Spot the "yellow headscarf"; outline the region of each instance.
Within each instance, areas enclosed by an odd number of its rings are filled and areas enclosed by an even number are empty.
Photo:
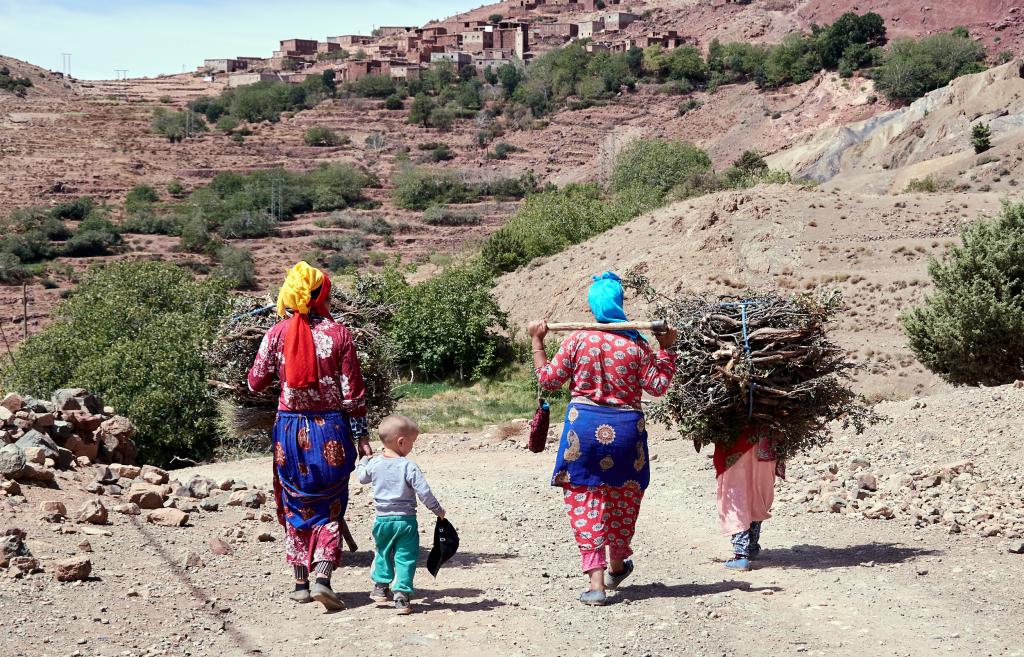
[[[286,317],[286,309],[290,308],[301,314],[308,314],[310,309],[311,293],[322,285],[324,278],[323,272],[311,266],[304,261],[300,261],[290,269],[279,292],[277,300],[277,311],[280,317]]]

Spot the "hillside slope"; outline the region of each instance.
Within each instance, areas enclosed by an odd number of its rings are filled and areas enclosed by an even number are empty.
[[[912,178],[938,177],[969,188],[984,185],[993,190],[1012,191],[1019,179],[1024,145],[1024,60],[1016,60],[981,73],[961,77],[905,107],[846,125],[827,128],[807,136],[769,158],[770,165],[844,189],[861,189],[876,193],[899,192]],[[992,132],[993,148],[982,156],[975,154],[970,138],[972,125],[987,124]]]
[[[584,295],[591,275],[607,269],[620,272],[645,263],[654,286],[668,295],[685,291],[714,295],[740,292],[745,289],[772,286],[799,292],[824,286],[840,288],[849,307],[835,326],[837,341],[869,367],[859,376],[862,389],[880,397],[930,391],[942,386],[936,377],[924,371],[909,352],[897,323],[898,312],[918,300],[927,289],[926,256],[940,253],[955,239],[962,224],[999,209],[1000,196],[994,193],[906,195],[901,197],[851,194],[814,188],[763,185],[751,190],[714,194],[662,208],[499,279],[496,293],[513,324],[522,329],[528,320],[540,318],[562,321],[588,318]],[[630,301],[628,311],[638,318],[646,313],[639,301]]]

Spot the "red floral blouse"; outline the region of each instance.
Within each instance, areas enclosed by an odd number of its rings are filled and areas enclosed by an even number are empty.
[[[282,382],[278,409],[282,411],[345,411],[353,420],[353,430],[359,423],[365,436],[365,418],[367,411],[365,400],[365,387],[352,335],[345,326],[330,319],[311,315],[309,319],[316,353],[319,378],[318,385],[309,388],[293,389],[284,384],[284,339],[288,324],[287,320],[280,321],[266,333],[248,375],[248,387],[255,392],[266,389],[276,381]]]
[[[668,390],[676,370],[676,354],[665,350],[653,351],[649,344],[643,341],[634,341],[618,333],[585,330],[574,332],[564,341],[550,362],[536,371],[542,388],[555,391],[571,379],[571,393],[573,397],[583,397],[602,405],[631,407],[640,410],[643,392],[659,397]]]

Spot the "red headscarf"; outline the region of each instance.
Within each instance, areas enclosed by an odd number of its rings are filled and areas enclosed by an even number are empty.
[[[292,309],[292,314],[285,335],[284,353],[285,363],[285,384],[291,388],[307,388],[316,385],[318,381],[317,357],[308,315],[312,312],[320,316],[330,318],[330,302],[331,280],[326,274],[303,261],[296,264],[289,272],[278,296],[277,309],[280,316],[286,317],[286,309]],[[318,291],[315,299],[311,298]]]

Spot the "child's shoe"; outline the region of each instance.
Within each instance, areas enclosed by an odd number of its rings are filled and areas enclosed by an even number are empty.
[[[725,567],[734,570],[747,571],[751,570],[750,562],[748,557],[741,555],[735,555],[734,558],[725,562]]]
[[[389,598],[390,592],[389,586],[384,584],[376,583],[375,584],[369,596],[371,600],[380,603],[387,602]]]
[[[289,599],[297,603],[303,604],[312,602],[313,600],[308,584],[304,587],[300,588],[298,587],[288,594]]]
[[[396,592],[394,595],[394,606],[399,615],[407,615],[412,613],[411,604],[407,593],[402,592]]]
[[[600,590],[588,590],[581,594],[579,599],[581,603],[590,606],[603,606],[607,604],[607,597],[605,592]]]

